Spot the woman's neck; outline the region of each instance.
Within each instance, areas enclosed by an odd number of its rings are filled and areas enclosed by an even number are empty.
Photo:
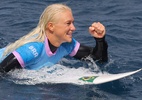
[[[59,47],[56,47],[50,43],[49,39],[48,41],[49,47],[52,53],[54,53],[57,49]]]
[[[55,35],[54,37],[52,33],[48,33],[50,34],[46,34],[47,38],[53,46],[58,47],[62,44],[60,41],[59,42],[57,38],[55,38]]]

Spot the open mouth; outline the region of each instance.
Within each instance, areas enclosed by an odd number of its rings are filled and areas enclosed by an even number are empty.
[[[67,36],[72,37],[72,32],[68,32],[67,35]]]
[[[72,38],[72,35],[71,34],[67,34],[66,37],[67,38]]]

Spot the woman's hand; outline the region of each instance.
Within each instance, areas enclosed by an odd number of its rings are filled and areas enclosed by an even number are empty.
[[[103,38],[105,35],[105,29],[104,25],[99,22],[94,22],[89,28],[89,30],[90,34],[96,38]]]

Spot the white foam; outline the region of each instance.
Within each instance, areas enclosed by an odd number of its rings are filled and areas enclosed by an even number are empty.
[[[33,70],[25,70],[27,69],[17,70],[13,71],[8,74],[8,80],[12,81],[17,84],[23,84],[32,85],[42,83],[68,83],[79,84],[83,84],[79,82],[78,81],[77,79],[83,76],[91,75],[95,75],[95,73],[86,68],[82,67],[76,68],[71,68],[58,64],[57,64],[55,65],[50,68],[45,67],[37,71]],[[98,75],[97,73],[96,75]]]
[[[45,67],[39,70],[28,70],[24,69],[20,70],[16,70],[9,73],[7,79],[14,82],[14,83],[19,84],[24,84],[31,85],[43,83],[48,83],[46,84],[53,83],[66,83],[81,84],[85,84],[80,82],[79,83],[78,79],[83,76],[96,75],[102,74],[100,70],[99,71],[99,67],[95,64],[95,62],[92,63],[94,64],[89,66],[93,66],[93,71],[92,68],[88,68],[82,67],[81,66],[76,68],[74,66],[73,68],[69,66],[68,68],[68,66],[64,66],[60,64],[57,64],[49,68],[47,67]],[[75,64],[77,60],[72,60],[74,61],[70,61],[70,62]],[[67,62],[68,60],[66,59],[61,60]],[[97,73],[94,72],[98,71],[97,72]]]

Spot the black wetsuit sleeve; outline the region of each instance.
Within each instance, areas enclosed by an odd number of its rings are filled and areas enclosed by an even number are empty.
[[[0,72],[4,73],[7,72],[8,72],[13,69],[18,68],[22,68],[18,61],[16,57],[12,54],[12,53],[8,55],[0,64]]]
[[[96,42],[96,46],[95,47],[91,47],[85,46],[81,44],[78,51],[74,57],[78,59],[81,59],[90,55],[94,60],[107,61],[108,59],[108,55],[107,50],[108,46],[106,40],[105,42],[105,37],[103,38],[95,38]]]

